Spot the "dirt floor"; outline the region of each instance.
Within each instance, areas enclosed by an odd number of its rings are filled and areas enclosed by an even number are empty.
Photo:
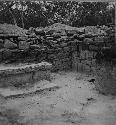
[[[9,89],[0,89],[1,93],[6,96],[5,103],[1,104],[0,113],[0,125],[115,125],[116,123],[116,98],[111,96],[107,96],[101,95],[94,89],[94,85],[88,81],[94,77],[83,74],[82,74],[74,72],[60,72],[58,73],[52,73],[53,79],[51,82],[45,81],[40,81],[42,82],[38,84],[42,86],[43,86],[47,85],[48,89],[38,90],[40,91],[31,92],[29,95],[28,92],[39,89],[37,83],[34,88],[33,86],[34,89],[30,88],[20,90],[18,91]],[[9,95],[9,93],[13,93],[10,91],[14,91],[13,95]],[[21,93],[25,92],[28,94],[23,94]],[[15,92],[16,96],[13,96]],[[52,86],[54,87],[49,87]]]

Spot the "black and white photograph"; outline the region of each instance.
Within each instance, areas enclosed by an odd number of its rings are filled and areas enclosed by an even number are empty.
[[[115,39],[116,31],[116,18],[115,20],[116,12],[116,1],[100,0],[96,1],[62,0],[0,0],[0,125],[116,125],[116,37]]]

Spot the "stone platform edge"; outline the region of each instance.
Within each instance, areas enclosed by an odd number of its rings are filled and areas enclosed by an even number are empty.
[[[6,67],[3,69],[4,68],[1,69],[0,67],[0,77],[11,75],[19,74],[28,73],[35,71],[42,70],[40,71],[50,70],[52,68],[52,64],[51,64],[47,62],[40,62],[42,63],[34,64],[26,65],[22,66],[18,66],[14,67],[15,66],[11,67]]]

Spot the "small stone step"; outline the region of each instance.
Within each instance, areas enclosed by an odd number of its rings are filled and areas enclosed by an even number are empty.
[[[14,97],[23,96],[24,95],[33,94],[40,91],[51,89],[55,89],[56,88],[57,89],[61,87],[53,83],[47,83],[47,84],[40,87],[38,86],[32,87],[28,89],[19,89],[21,90],[16,89],[12,90],[9,88],[0,88],[0,93],[3,97],[7,98]]]

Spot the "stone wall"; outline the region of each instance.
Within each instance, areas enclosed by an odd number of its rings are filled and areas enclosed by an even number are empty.
[[[94,84],[97,91],[98,90],[100,93],[108,95],[106,94],[109,94],[116,95],[116,52],[112,50],[114,49],[112,48],[109,49],[112,51],[108,51],[109,53],[105,53],[107,52],[107,50],[105,50],[106,52],[104,53],[103,53],[104,51],[98,51],[100,52],[94,51],[90,51],[89,49],[87,50],[83,50],[83,48],[81,48],[80,53],[76,52],[73,53],[73,69],[77,71],[77,72],[81,72],[94,75],[95,76],[95,80]],[[88,45],[89,47],[92,45]],[[82,47],[81,44],[80,46]],[[101,46],[102,48],[102,45]]]
[[[65,56],[67,58],[65,62],[61,59],[63,63],[67,62],[67,59],[72,60],[69,58],[72,58],[72,49],[74,52],[74,49],[80,53],[78,49],[78,44],[82,43],[83,46],[85,42],[86,43],[91,43],[95,44],[97,40],[98,43],[103,42],[103,38],[104,40],[106,36],[107,37],[106,31],[101,29],[103,29],[103,27],[99,28],[95,27],[87,27],[83,28],[71,27],[61,24],[54,24],[54,25],[44,29],[45,28],[41,29],[37,28],[36,29],[32,28],[30,28],[30,30],[26,32],[22,31],[25,34],[19,34],[14,32],[11,30],[12,32],[9,31],[11,28],[9,30],[9,26],[5,26],[6,28],[5,27],[6,30],[4,31],[4,25],[0,30],[1,30],[0,35],[0,61],[1,63],[5,62],[3,63],[21,62],[35,62],[33,61],[42,62],[40,61],[45,60],[47,61],[49,57],[48,54],[54,54],[55,58],[55,61],[56,63],[61,57],[65,60]],[[91,49],[94,47],[93,49],[99,49],[91,45]],[[4,32],[7,31],[7,30],[10,32]],[[58,59],[56,59],[57,58],[58,56]]]
[[[96,73],[95,76],[96,74],[96,79],[95,86],[97,90],[101,93],[105,94],[109,94],[116,95],[116,59],[115,61],[109,62],[106,61],[101,63],[102,64],[97,65],[96,69]],[[112,62],[115,62],[115,64],[112,64]]]
[[[80,50],[79,54],[78,52],[74,52],[73,55],[73,61],[74,59],[73,64],[73,69],[75,69],[79,72],[91,73],[92,71],[92,74],[95,70],[96,64],[96,56],[97,52],[93,51],[85,50],[81,49],[83,50]]]
[[[1,28],[0,31],[0,62],[3,63],[11,63],[22,62],[20,63],[29,62],[35,62],[39,63],[42,61],[46,61],[52,63],[53,65],[54,70],[76,69],[77,71],[81,71],[90,72],[95,70],[96,62],[96,61],[97,56],[95,55],[101,51],[103,47],[110,47],[114,44],[115,40],[115,35],[114,28],[112,27],[102,26],[100,27],[90,26],[82,28],[73,27],[67,26],[63,24],[55,24],[49,27],[40,29],[41,28],[31,28],[27,31],[21,31],[23,30],[17,27],[16,28],[16,29],[20,29],[20,33],[19,34],[13,30],[14,31],[10,32],[9,29],[13,29],[11,25],[5,26],[5,31],[4,28],[4,24]],[[9,32],[6,31],[8,30]]]

